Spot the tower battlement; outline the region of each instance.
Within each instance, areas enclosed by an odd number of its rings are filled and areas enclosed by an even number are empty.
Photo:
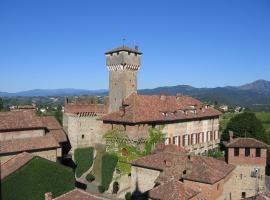
[[[106,65],[109,71],[109,112],[118,111],[124,99],[132,93],[137,93],[137,73],[140,68],[141,62],[141,57],[142,53],[137,48],[130,48],[126,46],[123,46],[118,48],[113,49],[105,53],[106,59]]]

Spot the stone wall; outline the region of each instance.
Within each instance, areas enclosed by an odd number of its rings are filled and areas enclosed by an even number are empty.
[[[261,149],[261,155],[260,157],[256,157],[256,149],[254,148],[250,148],[250,156],[245,156],[245,148],[239,148],[239,156],[234,156],[234,148],[228,148],[227,153],[228,153],[227,160],[228,158],[228,163],[232,164],[241,165],[246,165],[244,164],[251,165],[259,165],[266,166],[267,154],[267,150],[265,149]]]
[[[245,193],[246,197],[250,197],[255,195],[256,193],[256,188],[259,188],[259,191],[262,192],[264,191],[265,179],[265,167],[261,166],[251,165],[238,165],[234,171],[232,176],[224,185],[224,191],[222,195],[218,200],[225,200],[223,199],[230,200],[241,199],[242,197],[242,193]],[[258,176],[258,178],[254,177],[251,176],[252,172],[254,172],[255,168],[258,168],[260,172]]]
[[[0,141],[11,140],[15,139],[28,138],[36,137],[40,136],[44,136],[45,134],[45,129],[39,129],[37,130],[31,130],[17,131],[5,132],[1,132],[0,137]]]
[[[61,157],[61,148],[57,148],[57,149],[44,150],[34,151],[26,151],[28,152],[41,157],[52,161],[56,162],[57,158],[57,157]],[[18,154],[10,154],[8,155],[0,156],[0,163],[3,163],[15,156]]]
[[[109,112],[113,112],[118,111],[124,99],[129,95],[134,92],[137,92],[137,71],[135,70],[115,70],[117,71],[112,70],[109,74],[109,100],[110,104],[109,108]]]
[[[187,150],[192,153],[196,154],[200,154],[207,153],[209,150],[218,148],[218,144],[220,143],[219,126],[219,118],[214,118],[210,119],[198,120],[190,121],[186,121],[173,123],[169,123],[165,124],[162,131],[165,135],[166,139],[165,140],[165,144],[175,144],[179,146],[183,146]],[[118,129],[126,132],[130,139],[148,138],[148,131],[149,127],[155,127],[159,129],[164,125],[155,125],[144,124],[130,125],[112,124],[111,127],[113,129]]]
[[[153,188],[155,184],[154,181],[156,180],[160,173],[160,171],[143,168],[134,166],[132,166],[131,171],[131,192],[138,191],[142,193],[143,193]]]
[[[102,120],[99,119],[99,117],[86,116],[84,117],[73,114],[64,113],[63,124],[64,124],[64,128],[66,131],[72,148],[71,153],[73,154],[75,149],[80,148],[94,146],[98,143],[105,144],[105,141],[103,137],[107,130],[109,130],[111,126],[103,124]]]
[[[200,191],[200,193],[197,197],[196,195],[196,199],[200,199],[215,200],[221,196],[223,192],[224,179],[221,180],[214,184],[208,184],[196,182],[192,181],[184,180],[184,183],[185,185],[190,187],[191,188],[196,189]]]

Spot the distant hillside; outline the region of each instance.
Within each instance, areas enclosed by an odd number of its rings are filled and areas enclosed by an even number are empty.
[[[258,80],[258,81],[240,86],[233,86],[210,88],[197,88],[190,86],[186,85],[182,85],[165,87],[160,87],[152,89],[143,89],[138,91],[139,94],[152,95],[158,95],[164,93],[167,95],[174,95],[179,94],[188,95],[210,103],[218,102],[220,104],[227,104],[233,106],[237,105],[255,109],[258,110],[266,110],[270,111],[270,81]],[[27,97],[34,96],[71,96],[90,95],[94,95],[103,96],[108,95],[108,90],[92,90],[70,89],[43,90],[42,90],[36,89],[38,90],[32,90],[15,93],[0,92],[0,96],[6,96],[10,97],[19,96],[23,96]]]
[[[140,90],[139,93],[142,94],[152,95],[157,94],[164,93],[168,95],[176,95],[177,93],[194,97],[207,102],[213,103],[217,102],[220,104],[227,104],[233,106],[237,105],[255,109],[258,110],[270,110],[270,81],[259,80],[252,83],[241,86],[235,86],[237,87],[232,86],[212,88],[195,88],[190,86],[184,85],[175,86],[167,87],[161,87],[153,89],[148,89]]]
[[[260,80],[258,80],[252,83],[246,84],[242,86],[238,87],[239,89],[246,90],[252,90],[263,93],[267,93],[270,94],[270,81]]]
[[[0,96],[7,96],[11,97],[20,96],[58,96],[70,96],[89,95],[104,95],[104,92],[105,94],[107,90],[91,90],[77,89],[67,88],[65,89],[37,89],[26,91],[25,91],[14,93],[0,92]]]

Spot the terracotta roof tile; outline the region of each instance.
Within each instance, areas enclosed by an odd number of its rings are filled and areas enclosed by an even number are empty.
[[[102,197],[98,195],[88,193],[82,190],[78,189],[75,189],[71,191],[56,198],[53,200],[106,200],[109,198]]]
[[[58,148],[59,146],[58,142],[51,136],[37,136],[39,137],[26,138],[9,140],[5,141],[0,141],[0,155],[2,154],[17,153],[27,151],[38,150],[43,149]]]
[[[49,130],[51,131],[46,134],[49,136],[53,136],[58,143],[68,142],[66,141],[68,141],[66,133],[65,134],[64,130],[60,129],[61,130]]]
[[[39,117],[37,117],[35,113],[36,112],[23,110],[23,111],[2,112],[0,112],[0,130],[5,131],[5,130],[16,129],[38,128],[45,128],[45,127]]]
[[[34,155],[29,153],[23,152],[13,157],[4,163],[1,164],[1,179],[3,179],[11,174],[16,171],[27,163],[32,159],[34,158]]]
[[[231,141],[227,143],[225,143],[225,146],[228,147],[238,147],[242,148],[246,147],[253,148],[266,148],[270,147],[266,144],[260,141],[253,138],[236,138]]]
[[[44,116],[40,117],[40,118],[45,127],[49,130],[63,129],[62,128],[62,127],[54,116]]]
[[[218,117],[221,113],[213,108],[205,105],[201,102],[191,97],[185,96],[154,96],[138,95],[135,93],[133,93],[125,99],[122,107],[119,111],[108,114],[103,117],[103,122],[136,123],[166,121],[172,121],[193,119],[197,119],[209,117]]]
[[[235,165],[228,164],[224,161],[212,158],[213,157],[197,156],[191,156],[190,159],[187,164],[186,172],[183,176],[184,179],[204,183],[213,184],[219,181],[224,178],[231,172],[235,169]]]
[[[186,186],[181,182],[177,180],[171,180],[152,189],[148,192],[148,196],[153,199],[166,200],[187,200],[192,198],[199,194],[201,192],[197,189],[191,188]]]
[[[178,180],[182,178],[188,180],[190,180],[205,183],[212,184],[226,177],[229,173],[233,171],[236,166],[228,164],[226,162],[209,157],[199,156],[188,156],[186,152],[180,147],[169,145],[166,149],[166,145],[163,151],[161,150],[155,151],[153,154],[131,161],[132,165],[161,171],[159,176],[155,182],[158,183],[163,183],[173,179],[177,179]],[[174,149],[179,148],[179,151]]]

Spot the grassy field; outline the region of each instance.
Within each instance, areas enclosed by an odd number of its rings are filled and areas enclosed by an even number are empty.
[[[75,158],[75,162],[77,165],[75,172],[76,172],[76,176],[79,177],[91,167],[93,163],[93,148],[91,147],[87,148],[83,148],[77,149],[76,148],[74,156]]]
[[[256,112],[256,116],[263,124],[266,130],[266,131],[270,133],[270,112]]]
[[[73,170],[56,163],[37,157],[36,157],[20,169],[14,173],[4,179],[1,184],[2,194],[2,199],[5,200],[44,200],[44,194],[47,192],[52,192],[54,198],[73,189],[75,181],[74,176]]]

